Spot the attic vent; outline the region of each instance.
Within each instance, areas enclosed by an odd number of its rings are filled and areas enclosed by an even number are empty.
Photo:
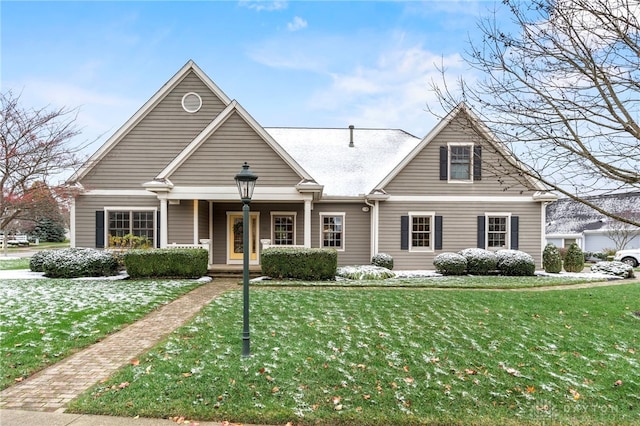
[[[182,107],[186,112],[193,113],[198,112],[202,105],[202,99],[198,94],[193,92],[189,92],[183,96],[182,101]]]

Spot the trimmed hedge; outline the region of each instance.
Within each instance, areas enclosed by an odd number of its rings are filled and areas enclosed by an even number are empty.
[[[532,276],[535,272],[535,261],[532,256],[524,252],[516,250],[500,250],[496,253],[498,260],[497,267],[500,274],[508,276]]]
[[[475,275],[488,275],[495,272],[497,265],[497,257],[495,252],[479,248],[468,248],[460,251],[459,254],[466,258],[467,264],[466,270],[468,274]]]
[[[304,280],[331,280],[335,279],[337,268],[337,251],[334,249],[312,248],[299,248],[273,247],[262,250],[261,257],[261,262],[262,274],[275,279],[281,279],[288,278]]]
[[[446,275],[464,275],[467,267],[467,261],[465,257],[460,254],[456,253],[452,253],[446,252],[438,255],[434,258],[433,263],[435,267],[437,272]]]
[[[562,268],[562,258],[560,253],[557,247],[552,243],[548,243],[545,247],[543,251],[543,267],[546,273],[557,273],[561,272]]]
[[[39,272],[44,272],[46,277],[55,278],[71,278],[108,276],[117,275],[118,271],[118,263],[116,258],[111,253],[99,250],[87,248],[68,248],[59,250],[45,250],[34,254],[30,261],[30,267],[32,271]]]
[[[198,278],[207,274],[208,268],[208,254],[207,250],[201,248],[187,249],[136,249],[128,251],[123,254],[124,264],[128,275],[132,278],[146,278],[150,277],[177,278]]]
[[[378,253],[372,257],[371,264],[377,266],[391,270],[393,269],[394,264],[394,260],[392,256],[388,254],[384,253]]]
[[[566,272],[581,272],[584,268],[585,261],[584,258],[584,254],[580,247],[576,243],[572,243],[567,250],[564,260],[563,266]]]

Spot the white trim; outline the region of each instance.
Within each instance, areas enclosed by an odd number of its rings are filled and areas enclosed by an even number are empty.
[[[454,196],[456,195],[446,196],[436,195],[438,196],[390,196],[386,202],[444,202],[448,203],[463,202],[501,203],[521,203],[525,202],[536,203],[540,203],[529,196]]]
[[[346,212],[320,212],[319,215],[319,248],[335,248],[339,252],[344,252],[346,249]],[[340,248],[334,247],[325,247],[324,242],[323,221],[324,217],[336,217],[341,215],[342,219],[342,227],[341,236],[342,244]]]
[[[409,248],[408,252],[434,252],[435,238],[435,212],[431,211],[430,212],[418,211],[408,212],[409,220],[409,233],[408,238]],[[430,227],[429,234],[429,247],[413,247],[412,244],[413,239],[412,238],[413,217],[430,217],[429,226]]]
[[[190,71],[193,71],[202,81],[221,101],[226,107],[232,100],[195,64],[194,60],[190,60],[166,83],[126,122],[87,160],[81,168],[68,179],[68,183],[80,180],[87,175],[92,168],[127,134],[132,129],[139,124],[146,115],[152,110],[179,84],[180,84]]]
[[[109,212],[113,211],[116,212],[153,212],[153,233],[154,237],[152,243],[152,247],[157,247],[157,230],[158,226],[157,221],[157,213],[158,209],[155,207],[151,207],[137,206],[133,207],[129,206],[104,206],[103,211],[105,212],[104,217],[104,246],[105,248],[109,247]],[[129,220],[133,221],[132,216]]]
[[[183,96],[181,100],[181,104],[184,111],[191,114],[196,113],[200,110],[203,104],[202,99],[198,93],[193,92],[189,92],[184,95]],[[185,99],[189,96],[193,96],[197,97],[198,101],[198,107],[193,110],[188,109],[186,105],[185,104]]]
[[[176,187],[166,195],[168,199],[200,199],[220,201],[240,201],[237,185],[220,187],[213,186],[207,187]],[[266,187],[257,185],[252,198],[252,202],[269,201],[295,201],[299,202],[305,200],[305,196],[292,187]]]
[[[193,217],[193,244],[196,245],[200,244],[199,239],[199,210],[198,212],[199,204],[199,200],[195,199],[193,201],[193,210],[194,208]]]
[[[160,208],[160,248],[166,248],[168,244],[168,200],[163,198],[159,198]]]
[[[455,184],[459,183],[466,184],[470,184],[474,182],[474,152],[475,144],[472,142],[448,142],[447,145],[447,182]],[[452,179],[451,175],[452,167],[452,159],[451,146],[462,147],[469,147],[469,179]]]
[[[157,198],[156,194],[143,189],[141,190],[121,190],[99,189],[95,189],[93,190],[87,190],[82,193],[82,195],[101,196],[129,196],[142,197]]]
[[[276,245],[275,242],[274,225],[273,221],[275,216],[293,216],[293,244],[290,245],[297,245],[297,212],[293,211],[270,211],[270,230],[271,246],[280,247],[285,247],[288,245]]]
[[[312,208],[313,206],[311,200],[308,196],[304,201],[304,248],[311,248],[311,238],[312,234],[311,230],[312,222]]]
[[[70,213],[70,247],[75,249],[76,245],[76,199],[75,197],[71,199]]]
[[[498,250],[507,249],[511,248],[511,222],[512,212],[484,212],[485,222],[485,237],[484,235],[485,245],[486,249],[494,251]],[[505,247],[489,247],[489,240],[488,236],[489,232],[489,217],[494,218],[506,218],[505,223],[506,227],[505,232]]]

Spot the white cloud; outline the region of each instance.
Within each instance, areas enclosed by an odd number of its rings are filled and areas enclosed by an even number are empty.
[[[308,25],[307,21],[297,16],[295,17],[294,17],[293,21],[287,24],[287,29],[292,32],[300,30],[306,28]]]
[[[288,5],[288,1],[281,1],[277,0],[273,1],[267,0],[240,0],[239,3],[242,6],[259,12],[262,11],[274,11],[286,9]]]

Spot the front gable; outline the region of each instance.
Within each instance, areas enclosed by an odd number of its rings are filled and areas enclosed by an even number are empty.
[[[70,178],[69,182],[78,182],[88,189],[140,189],[141,184],[152,179],[202,131],[231,101],[191,60],[190,61],[170,80],[88,160],[83,167]],[[198,109],[196,103],[199,99],[201,104]]]
[[[536,192],[544,190],[539,183],[522,176],[517,172],[516,161],[501,143],[492,136],[488,129],[482,127],[469,110],[462,105],[453,111],[434,128],[407,158],[376,187],[394,196],[511,196],[532,195]],[[466,149],[469,163],[467,179],[453,179],[450,167],[452,156],[451,152],[456,149]]]

